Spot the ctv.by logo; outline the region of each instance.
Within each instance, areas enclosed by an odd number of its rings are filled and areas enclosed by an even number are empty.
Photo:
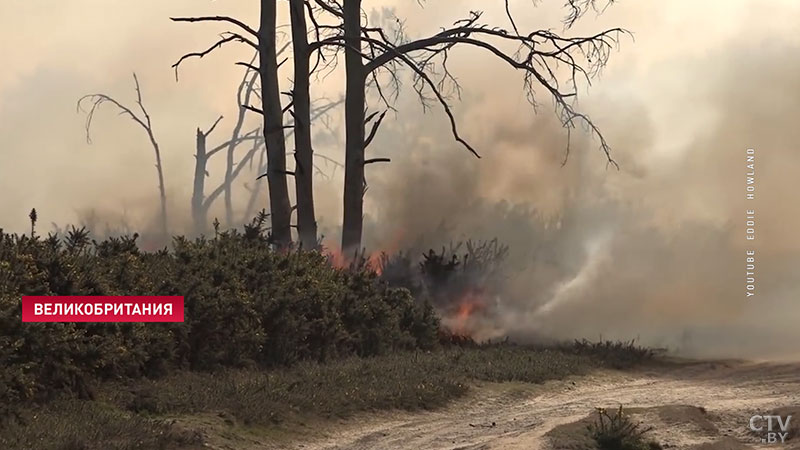
[[[750,418],[749,425],[751,430],[755,432],[764,432],[764,422],[766,422],[766,432],[761,439],[761,443],[771,444],[784,443],[788,435],[789,425],[792,416],[788,414],[785,418],[777,415],[755,415]]]

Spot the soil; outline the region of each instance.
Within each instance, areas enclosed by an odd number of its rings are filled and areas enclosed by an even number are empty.
[[[320,427],[309,425],[292,430],[291,440],[277,439],[283,444],[270,444],[259,438],[236,442],[225,439],[211,440],[211,448],[236,448],[324,450],[445,449],[452,450],[513,449],[589,449],[596,448],[585,427],[596,420],[596,407],[615,409],[621,405],[642,428],[653,428],[644,436],[667,449],[705,450],[783,448],[800,450],[800,364],[751,363],[736,361],[674,362],[632,371],[601,371],[589,375],[535,385],[512,383],[480,385],[467,397],[441,410],[421,412],[381,412]],[[750,430],[750,418],[757,414],[792,415],[787,443],[770,445],[760,442],[766,432],[766,420],[762,434]]]

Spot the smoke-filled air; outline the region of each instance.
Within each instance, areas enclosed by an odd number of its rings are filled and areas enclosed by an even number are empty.
[[[434,295],[451,296],[439,305],[443,324],[480,340],[509,338],[518,342],[573,338],[637,340],[644,346],[668,348],[687,357],[795,358],[800,331],[800,210],[797,206],[800,120],[800,4],[792,0],[677,1],[661,2],[625,0],[586,11],[567,31],[565,1],[512,0],[506,5],[482,0],[364,0],[364,20],[411,40],[431,35],[481,9],[480,23],[581,36],[619,27],[611,46],[582,64],[598,69],[587,79],[577,75],[577,97],[568,99],[597,129],[580,120],[565,128],[563,111],[546,90],[533,83],[533,99],[527,95],[525,75],[478,46],[454,47],[437,71],[464,146],[454,138],[450,117],[430,90],[418,95],[418,79],[406,66],[382,75],[382,91],[368,84],[366,135],[381,122],[366,151],[362,246],[385,277],[392,258],[407,255],[413,265],[438,257],[469,265],[459,254],[481,254],[494,265],[475,275],[464,269],[464,286]],[[139,233],[139,245],[150,251],[171,244],[162,232],[162,197],[168,234],[194,236],[246,225],[262,210],[270,210],[264,149],[256,141],[263,120],[257,111],[240,109],[244,96],[261,97],[247,85],[261,83],[247,68],[256,55],[248,45],[230,42],[201,57],[179,58],[212,46],[226,28],[218,22],[190,23],[171,21],[170,17],[230,16],[258,24],[258,2],[181,0],[145,2],[2,0],[0,4],[0,192],[1,225],[6,232],[29,233],[31,208],[38,212],[37,233],[62,232],[72,225],[88,227],[95,237]],[[316,220],[323,249],[338,260],[342,229],[345,158],[345,56],[330,56],[310,79]],[[293,78],[289,7],[278,1],[278,58],[282,100],[288,105]],[[757,296],[746,296],[746,208],[757,207]],[[756,200],[745,202],[746,149],[756,149]],[[213,154],[198,167],[199,135]],[[93,94],[105,95],[132,111],[147,128],[111,102]],[[287,127],[286,148],[290,156],[296,142]],[[288,177],[291,203],[296,203],[294,177]],[[161,154],[157,165],[148,128]],[[296,171],[295,159],[287,155],[287,171]],[[566,64],[555,75],[569,77]]]

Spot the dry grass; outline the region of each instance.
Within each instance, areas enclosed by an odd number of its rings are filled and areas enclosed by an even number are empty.
[[[656,442],[648,439],[647,435],[652,429],[634,421],[629,414],[639,409],[625,410],[621,406],[614,409],[597,408],[595,413],[575,422],[560,425],[547,432],[546,434],[553,446],[560,449],[581,450],[659,450],[663,448]]]
[[[266,371],[255,369],[228,369],[216,372],[177,372],[155,380],[142,379],[102,384],[97,390],[95,400],[58,400],[37,408],[23,410],[22,421],[12,420],[0,425],[0,448],[7,449],[99,450],[104,449],[190,449],[202,445],[202,430],[181,429],[165,418],[212,414],[230,418],[231,422],[265,430],[290,429],[298,423],[347,418],[362,412],[396,409],[413,410],[438,408],[465,394],[476,381],[504,382],[508,381],[537,383],[587,372],[598,366],[616,365],[605,353],[595,358],[584,349],[578,353],[564,349],[535,349],[506,345],[495,345],[473,348],[452,348],[430,352],[405,352],[370,358],[353,357],[324,364],[305,362],[287,368]]]
[[[212,374],[191,372],[179,373],[157,380],[136,382],[113,390],[108,401],[133,412],[153,414],[191,414],[210,411],[227,413],[247,425],[270,425],[292,420],[300,416],[323,419],[348,417],[362,411],[385,409],[415,410],[436,408],[465,393],[473,381],[517,381],[537,383],[584,372],[593,365],[588,358],[550,350],[536,351],[512,347],[482,349],[453,349],[427,353],[403,353],[373,358],[350,358],[330,364],[303,363],[287,369],[270,371],[228,370]]]
[[[655,442],[647,440],[645,435],[651,431],[652,427],[643,427],[641,423],[634,422],[620,405],[616,411],[609,411],[603,408],[597,408],[597,421],[587,427],[590,435],[600,450],[660,450],[661,446]]]
[[[149,418],[123,411],[111,405],[107,405],[97,402],[71,399],[53,401],[41,409],[27,411],[22,420],[6,421],[0,433],[0,448],[6,449],[67,450],[135,450],[197,449],[202,448],[202,440],[200,434],[194,431],[177,429],[170,421]]]

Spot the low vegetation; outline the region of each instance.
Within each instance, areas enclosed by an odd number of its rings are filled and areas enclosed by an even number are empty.
[[[596,408],[593,413],[578,421],[559,425],[548,431],[546,435],[554,448],[565,449],[608,450],[662,450],[661,444],[649,438],[649,433],[654,429],[634,420],[631,414],[642,413],[640,408],[624,409],[621,405],[617,408]]]
[[[182,429],[170,420],[153,418],[142,415],[130,413],[110,405],[98,402],[70,398],[52,401],[38,408],[26,410],[23,416],[13,420],[5,420],[0,429],[0,445],[3,449],[36,450],[154,450],[179,449],[186,450],[203,448],[203,437],[199,431]]]
[[[612,411],[602,408],[597,408],[597,421],[588,426],[588,431],[600,450],[660,450],[661,446],[657,443],[646,439],[646,434],[653,430],[649,427],[642,427],[642,424],[633,421],[620,405],[617,410]]]
[[[218,370],[213,373],[181,370],[155,379],[133,379],[105,382],[96,388],[93,400],[61,398],[36,406],[25,407],[14,420],[6,420],[0,431],[0,447],[63,450],[148,449],[155,448],[188,449],[199,448],[204,442],[204,428],[188,426],[172,419],[210,416],[223,418],[227,426],[256,431],[267,436],[274,430],[296,429],[303,424],[347,418],[362,412],[393,409],[414,410],[438,408],[466,394],[477,381],[501,382],[512,381],[537,383],[583,373],[600,366],[609,366],[617,363],[588,355],[578,355],[559,349],[535,349],[505,344],[465,348],[453,347],[430,351],[408,351],[367,358],[351,357],[325,363],[306,361],[288,367],[265,370],[255,368]]]
[[[270,237],[263,233],[258,222],[241,232],[218,232],[210,239],[175,238],[170,251],[141,252],[136,244],[137,235],[93,242],[85,230],[73,228],[62,240],[55,236],[45,238],[0,234],[0,368],[0,405],[7,406],[30,400],[42,400],[65,391],[89,399],[93,381],[161,376],[175,370],[216,370],[221,368],[282,367],[308,360],[324,361],[351,356],[369,357],[399,350],[431,349],[438,345],[439,323],[432,306],[415,300],[407,290],[390,287],[369,270],[342,270],[331,267],[325,255],[315,252],[277,252],[271,249]],[[21,295],[184,295],[186,322],[169,324],[115,323],[21,323]]]
[[[652,353],[631,343],[576,343],[546,348],[475,342],[441,327],[432,303],[442,303],[446,292],[473,288],[466,273],[484,270],[487,284],[506,251],[495,243],[472,246],[463,260],[430,253],[419,266],[419,275],[413,274],[413,265],[379,275],[366,264],[336,269],[322,252],[276,252],[259,219],[241,231],[216,231],[213,237],[190,240],[176,236],[170,249],[147,253],[137,248],[137,235],[93,241],[86,230],[73,228],[62,236],[34,237],[0,233],[0,407],[0,448],[51,449],[56,450],[201,448],[204,443],[203,426],[188,426],[173,419],[211,415],[236,425],[263,430],[288,429],[302,423],[350,417],[361,412],[394,409],[412,410],[437,408],[464,394],[477,382],[541,382],[586,372],[595,367],[625,367],[652,357]],[[177,295],[185,297],[186,322],[166,324],[118,323],[21,323],[21,295]]]
[[[570,345],[564,347],[564,351],[569,351],[576,354],[585,355],[589,355],[611,363],[613,368],[623,369],[652,359],[659,354],[664,352],[664,349],[654,349],[637,345],[635,340],[627,341],[618,341],[602,340],[594,342],[584,339],[580,340],[576,340]]]

